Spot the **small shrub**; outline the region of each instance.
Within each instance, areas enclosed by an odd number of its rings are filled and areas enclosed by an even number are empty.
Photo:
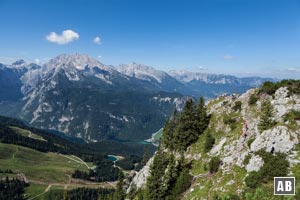
[[[228,101],[223,101],[222,106],[224,106],[228,104]]]
[[[225,196],[222,200],[240,200],[240,197],[238,195],[234,194],[229,194]]]
[[[215,143],[215,138],[209,133],[207,133],[205,139],[204,150],[206,153],[210,151]]]
[[[264,164],[260,170],[262,174],[263,178],[267,178],[269,180],[273,180],[273,177],[278,177],[282,176],[283,177],[287,175],[288,173],[289,162],[287,161],[286,156],[286,155],[282,153],[276,153],[274,156],[272,153],[264,151],[260,151],[259,150],[258,155],[263,158],[264,162]]]
[[[246,177],[245,182],[247,186],[253,189],[258,188],[256,187],[260,184],[261,180],[262,177],[260,172],[252,171],[254,172],[250,172],[248,176]]]
[[[255,105],[258,99],[258,98],[256,94],[252,94],[249,99],[248,102],[249,105]]]
[[[236,101],[235,104],[232,109],[235,111],[241,111],[242,102],[240,101]]]
[[[300,111],[292,110],[291,110],[283,116],[283,119],[285,122],[288,121],[292,123],[293,123],[297,120],[300,120]]]
[[[256,138],[251,138],[247,141],[247,145],[250,149],[251,145],[255,139]]]
[[[277,83],[274,83],[270,81],[266,81],[266,83],[265,81],[261,87],[260,86],[259,93],[266,93],[270,95],[274,94],[278,88],[279,88]]]
[[[237,123],[237,119],[232,117],[227,116],[226,115],[223,119],[224,124],[229,125],[232,131],[233,130],[237,127],[236,121]]]
[[[219,167],[219,166],[221,163],[221,161],[219,157],[212,157],[209,163],[209,172],[212,173],[216,173],[218,171]]]
[[[251,158],[251,155],[249,154],[245,156],[243,163],[245,166],[248,165]]]
[[[257,188],[258,185],[263,181],[269,181],[273,180],[273,177],[278,177],[282,176],[283,177],[287,175],[288,173],[289,163],[286,158],[286,155],[282,153],[276,153],[274,156],[272,153],[261,150],[261,151],[257,152],[258,155],[263,158],[264,164],[259,171],[255,172],[251,172],[250,171],[249,176],[246,177],[245,181],[247,186],[253,189]]]
[[[224,124],[225,124],[229,125],[235,123],[237,120],[234,118],[233,118],[226,116],[226,118],[225,116],[223,120]]]

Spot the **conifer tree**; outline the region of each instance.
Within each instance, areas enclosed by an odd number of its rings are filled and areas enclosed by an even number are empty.
[[[172,149],[170,150],[174,149],[174,135],[178,119],[178,114],[176,109],[175,109],[172,116],[165,124],[163,129],[162,144],[167,148]]]
[[[258,123],[258,127],[260,131],[261,132],[268,129],[272,128],[276,123],[272,118],[273,118],[273,108],[270,102],[271,101],[266,101],[262,103],[262,107],[261,108],[262,112],[259,124]]]
[[[145,147],[144,150],[143,159],[142,160],[142,164],[143,166],[146,165],[150,157],[149,151],[147,147]]]
[[[175,135],[174,140],[175,138],[174,144],[174,148],[180,150],[185,150],[198,136],[198,127],[196,113],[194,108],[194,104],[192,99],[191,99],[187,101],[185,106],[178,120],[178,125],[176,126]]]
[[[164,200],[165,198],[165,192],[164,187],[162,184],[166,168],[167,168],[169,161],[169,160],[167,156],[163,151],[159,150],[155,155],[153,162],[150,169],[150,175],[147,180],[147,199]]]
[[[120,170],[119,174],[117,186],[117,188],[114,194],[114,199],[117,200],[124,200],[125,198],[125,192],[123,188],[124,184],[123,179],[124,179],[124,175]]]
[[[205,105],[204,98],[202,97],[200,97],[199,100],[197,107],[197,111],[198,127],[198,131],[199,135],[203,133],[203,132],[207,127],[209,122],[209,118],[207,114],[207,110]]]

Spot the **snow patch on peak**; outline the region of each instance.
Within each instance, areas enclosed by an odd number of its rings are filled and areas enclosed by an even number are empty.
[[[133,61],[133,63],[126,65],[128,64],[123,64],[119,65],[117,69],[119,72],[128,76],[135,77],[139,79],[144,80],[150,81],[154,79],[158,82],[161,83],[165,76],[167,76],[167,73],[164,72],[156,69],[152,67],[140,64],[134,63]]]

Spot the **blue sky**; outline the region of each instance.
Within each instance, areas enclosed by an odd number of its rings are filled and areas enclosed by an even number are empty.
[[[66,53],[85,53],[98,58],[105,64],[117,65],[122,63],[137,62],[152,66],[162,70],[183,69],[208,73],[222,73],[243,76],[258,75],[268,77],[291,78],[300,78],[300,0],[184,0],[180,1],[172,0],[100,0],[96,1],[56,0],[43,1],[33,0],[0,0],[0,62],[9,63],[16,58],[22,58],[28,61],[33,61],[37,59],[42,62],[59,54]],[[66,30],[72,30],[71,34],[66,34],[66,38],[60,35]],[[94,41],[95,37],[99,37],[97,45]]]

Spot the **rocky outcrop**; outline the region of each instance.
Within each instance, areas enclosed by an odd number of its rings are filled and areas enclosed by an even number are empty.
[[[135,175],[130,184],[127,190],[127,193],[129,193],[132,188],[135,187],[137,189],[143,188],[145,186],[147,178],[150,174],[150,166],[152,165],[154,156],[151,158],[150,158],[146,165]]]
[[[299,142],[297,137],[300,135],[300,131],[293,132],[289,130],[286,126],[278,126],[266,131],[265,131],[260,134],[256,135],[256,138],[251,145],[250,150],[254,152],[264,149],[268,152],[276,152],[287,153]]]
[[[264,163],[263,159],[259,156],[258,155],[254,155],[254,157],[253,155],[249,161],[249,163],[250,164],[246,165],[246,168],[247,172],[257,171],[262,167]]]

